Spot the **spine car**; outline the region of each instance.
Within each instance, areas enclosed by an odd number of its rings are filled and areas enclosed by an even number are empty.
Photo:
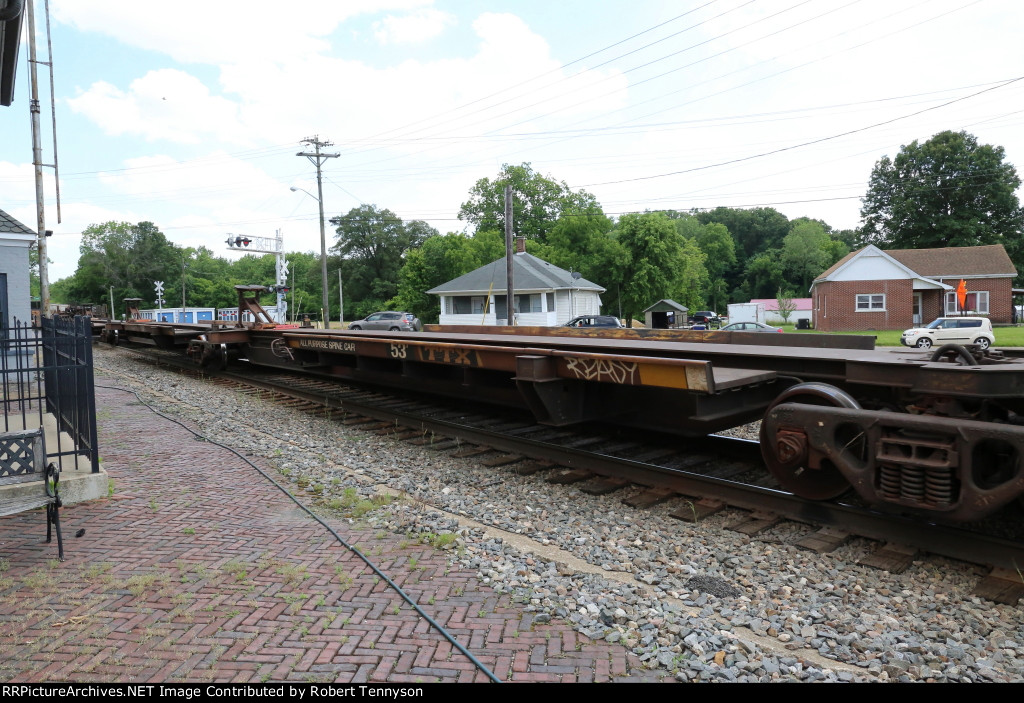
[[[1024,495],[1024,360],[987,349],[952,344],[933,351],[873,349],[873,338],[800,334],[778,335],[715,331],[495,327],[429,328],[420,333],[303,329],[264,323],[213,325],[205,329],[135,322],[130,333],[136,341],[146,333],[166,345],[187,343],[189,354],[200,365],[224,366],[239,358],[256,365],[530,409],[539,423],[561,426],[600,421],[691,436],[704,435],[760,419],[761,449],[767,468],[787,491],[812,499],[831,499],[852,488],[871,505],[890,510],[923,514],[949,521],[972,521],[992,513]],[[118,330],[111,328],[104,337],[116,342]]]

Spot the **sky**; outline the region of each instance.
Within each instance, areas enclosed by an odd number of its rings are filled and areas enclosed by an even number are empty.
[[[1024,168],[1024,4],[1016,0],[586,0],[345,0],[291,0],[210,0],[200,5],[112,0],[49,0],[62,220],[57,223],[54,170],[44,169],[51,282],[75,272],[82,229],[105,221],[154,222],[176,245],[208,247],[220,256],[237,257],[224,243],[228,233],[272,238],[280,229],[286,251],[320,251],[316,174],[303,140],[311,136],[330,143],[323,167],[323,202],[327,219],[368,203],[408,220],[423,219],[442,233],[472,231],[457,215],[476,180],[496,177],[503,164],[530,163],[536,172],[594,194],[609,216],[646,210],[770,206],[788,216],[820,218],[836,229],[856,228],[872,167],[882,157],[945,130],[968,131],[982,143],[1003,146],[1007,162]],[[33,230],[36,226],[29,106],[28,48],[23,43],[14,105],[0,109],[0,207]],[[53,164],[48,74],[42,66],[43,162]],[[39,59],[47,61],[44,2],[35,0]]]

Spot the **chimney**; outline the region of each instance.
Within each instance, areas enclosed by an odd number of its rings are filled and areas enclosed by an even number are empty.
[[[516,236],[516,254],[526,253],[525,242],[525,236]]]

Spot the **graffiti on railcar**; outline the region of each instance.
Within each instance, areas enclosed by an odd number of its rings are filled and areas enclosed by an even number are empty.
[[[476,350],[463,349],[455,347],[422,345],[416,347],[419,361],[476,367],[482,365]]]
[[[568,372],[580,380],[617,383],[623,385],[637,385],[639,381],[638,375],[639,365],[635,362],[629,362],[613,359],[597,359],[573,357],[564,358]]]
[[[299,340],[299,347],[301,348],[322,350],[326,351],[355,352],[356,348],[355,342],[345,342],[334,340],[308,339],[304,338]]]

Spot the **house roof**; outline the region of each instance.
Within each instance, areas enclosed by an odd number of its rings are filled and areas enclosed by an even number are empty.
[[[605,292],[605,288],[583,278],[574,279],[571,273],[565,270],[527,253],[515,253],[513,257],[513,271],[515,290],[519,291],[532,290],[591,290],[601,293]],[[507,289],[505,256],[488,264],[429,290],[428,294],[461,293],[485,293],[492,291],[500,295]]]
[[[0,210],[0,232],[9,233],[36,235],[36,233],[2,210]]]
[[[1011,260],[1002,244],[970,247],[952,247],[932,249],[914,249],[886,250],[886,253],[921,275],[932,277],[991,276],[1015,276],[1017,272]]]
[[[880,250],[872,244],[848,254],[824,272],[814,279],[814,283],[827,280],[849,262],[870,250],[879,252],[916,277],[927,278],[1015,276],[1017,272],[1002,244],[971,247],[954,247],[927,249],[914,249]]]
[[[21,31],[24,15],[24,3],[20,0],[0,0],[0,106],[8,106],[12,104],[14,96],[14,88],[18,62],[18,52],[20,43]]]
[[[688,308],[670,299],[662,299],[642,311],[643,313],[652,312],[668,312],[673,311],[685,313],[688,312]]]
[[[792,298],[791,303],[795,306],[793,310],[811,310],[813,305],[813,298]],[[778,311],[778,301],[775,297],[770,299],[752,299],[749,303],[759,303],[764,305],[765,311]]]

